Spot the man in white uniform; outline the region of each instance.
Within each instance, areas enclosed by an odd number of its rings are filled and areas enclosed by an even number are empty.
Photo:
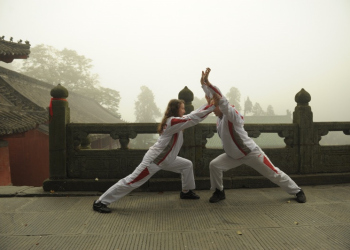
[[[286,174],[278,168],[274,166],[269,159],[261,149],[248,135],[244,128],[244,120],[242,115],[238,112],[234,106],[229,105],[228,100],[224,97],[219,89],[211,84],[208,79],[208,77],[211,69],[207,68],[206,73],[202,72],[205,84],[202,87],[207,96],[213,98],[213,102],[215,106],[214,112],[217,117],[217,131],[222,141],[223,147],[225,152],[210,162],[210,172],[211,190],[215,190],[212,196],[209,200],[212,203],[225,199],[225,195],[222,178],[223,172],[239,166],[243,164],[248,165],[279,186],[288,193],[296,196],[296,200],[300,203],[306,203],[306,197],[302,189]]]

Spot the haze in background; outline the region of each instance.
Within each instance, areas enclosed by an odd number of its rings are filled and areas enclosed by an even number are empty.
[[[205,0],[197,1],[100,1],[64,0],[56,1],[34,0],[21,1],[17,0],[0,0],[0,36],[4,35],[7,42],[11,36],[16,42],[20,39],[30,41],[32,47],[42,43],[60,49],[69,48],[93,60],[94,68],[93,72],[99,74],[101,85],[120,91],[121,96],[120,111],[123,120],[134,122],[134,103],[142,85],[148,86],[155,95],[157,105],[163,113],[169,100],[177,97],[179,91],[186,86],[192,90],[195,96],[203,97],[199,81],[201,70],[211,66],[211,82],[219,87],[225,95],[233,85],[242,93],[242,107],[248,95],[253,104],[258,101],[264,110],[271,104],[276,114],[285,115],[288,108],[292,112],[296,104],[294,100],[295,94],[303,88],[311,94],[311,104],[315,121],[350,121],[349,100],[350,72],[350,0],[331,0],[293,0],[209,1]]]

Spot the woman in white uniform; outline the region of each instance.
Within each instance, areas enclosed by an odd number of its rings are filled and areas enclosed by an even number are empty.
[[[290,194],[296,196],[296,200],[300,203],[306,203],[306,197],[302,189],[286,174],[278,168],[274,166],[267,156],[261,149],[248,135],[244,128],[244,120],[242,115],[238,112],[234,106],[229,104],[228,100],[224,97],[219,89],[211,84],[208,79],[210,68],[207,68],[204,77],[204,83],[202,87],[207,96],[212,97],[215,108],[213,112],[217,117],[217,130],[218,134],[221,139],[225,153],[212,160],[209,165],[210,172],[211,190],[215,191],[209,201],[212,203],[225,199],[225,195],[222,178],[223,172],[239,166],[243,164],[248,165]]]
[[[182,186],[182,190],[180,193],[180,199],[197,199],[201,198],[192,191],[195,187],[193,169],[193,165],[191,161],[178,156],[178,154],[183,143],[183,130],[197,124],[208,116],[214,110],[214,105],[207,104],[185,116],[185,108],[183,100],[174,99],[169,102],[162,121],[158,127],[159,138],[155,144],[149,148],[142,161],[136,169],[131,174],[120,180],[112,186],[93,203],[93,209],[98,212],[103,213],[110,213],[111,210],[108,205],[120,199],[133,190],[139,187],[152,177],[158,170],[167,170],[181,174]],[[201,83],[203,84],[203,71],[202,73]]]

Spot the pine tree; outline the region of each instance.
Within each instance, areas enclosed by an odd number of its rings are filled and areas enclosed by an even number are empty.
[[[136,118],[136,122],[140,123],[145,122],[151,123],[152,122],[156,122],[156,119],[160,117],[161,113],[155,102],[154,94],[149,88],[145,86],[140,86],[141,92],[138,96],[135,102],[135,109],[134,113]],[[136,138],[130,142],[130,148],[148,148],[155,143],[156,139],[154,135],[150,134],[138,134]]]
[[[244,116],[246,116],[246,114],[251,113],[253,108],[253,105],[248,96],[247,99],[244,104]]]
[[[226,97],[231,105],[234,105],[237,110],[240,111],[242,110],[241,107],[240,103],[241,99],[241,94],[239,90],[235,87],[231,87],[229,92],[227,93]]]

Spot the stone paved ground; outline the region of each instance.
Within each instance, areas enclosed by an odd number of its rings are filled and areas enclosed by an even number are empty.
[[[226,190],[226,200],[213,204],[207,202],[212,192],[203,190],[196,192],[201,196],[201,200],[179,200],[179,192],[134,192],[109,207],[114,211],[110,214],[102,214],[92,211],[92,202],[98,197],[96,193],[73,192],[47,194],[39,188],[21,187],[0,187],[0,250],[35,249],[153,249],[291,249],[350,249],[350,183],[341,185],[313,186],[302,187],[307,196],[307,203],[300,204],[279,188],[251,189],[236,189]]]

